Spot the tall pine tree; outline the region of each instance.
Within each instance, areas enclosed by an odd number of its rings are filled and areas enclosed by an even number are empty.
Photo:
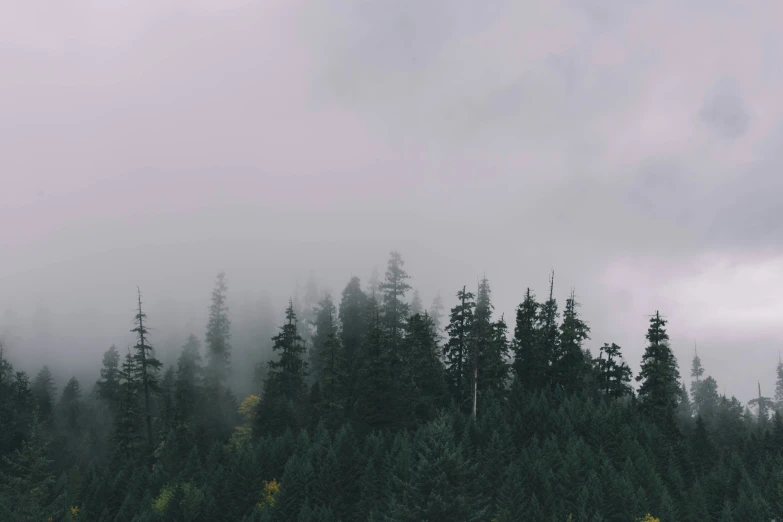
[[[651,317],[650,324],[646,337],[649,343],[643,356],[640,373],[635,380],[641,383],[638,392],[639,403],[642,410],[650,416],[653,420],[666,429],[674,427],[675,414],[677,409],[680,387],[679,382],[680,376],[676,359],[669,345],[669,338],[665,328],[667,321],[656,311],[655,315]]]
[[[130,331],[137,334],[134,358],[144,399],[144,409],[148,449],[151,453],[153,446],[152,419],[152,407],[150,402],[151,394],[157,386],[157,376],[162,364],[159,360],[155,358],[153,349],[148,342],[148,329],[145,325],[146,316],[143,312],[140,291],[137,287],[138,297],[138,309],[135,317],[136,327]]]
[[[230,333],[231,323],[228,317],[228,308],[226,304],[226,293],[228,289],[224,273],[220,272],[217,277],[216,283],[211,296],[211,304],[209,308],[209,318],[205,337],[207,346],[207,359],[206,376],[209,387],[217,389],[225,382],[230,372],[230,360],[231,354]]]
[[[446,363],[446,380],[453,399],[458,409],[462,409],[466,405],[468,398],[468,389],[470,385],[469,357],[474,321],[475,296],[464,287],[457,294],[458,304],[451,311],[449,323],[446,328],[448,339],[443,349]]]

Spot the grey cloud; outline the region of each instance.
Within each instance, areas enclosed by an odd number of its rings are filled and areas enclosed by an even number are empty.
[[[498,311],[510,318],[528,284],[543,295],[549,269],[556,268],[559,298],[575,285],[594,333],[593,347],[615,339],[628,348],[628,360],[638,362],[647,312],[677,303],[677,285],[664,297],[657,291],[666,280],[697,280],[705,251],[731,257],[739,251],[759,261],[782,255],[778,237],[780,90],[780,5],[770,2],[738,12],[729,3],[681,2],[390,2],[231,2],[170,0],[124,6],[67,4],[48,19],[38,16],[44,4],[26,2],[0,21],[0,54],[6,73],[0,79],[0,176],[3,198],[0,202],[0,332],[34,361],[80,354],[72,366],[96,364],[109,343],[126,343],[135,285],[146,293],[160,344],[176,349],[177,338],[202,328],[213,276],[225,269],[237,325],[274,320],[299,280],[315,268],[320,284],[338,294],[352,273],[366,278],[393,247],[401,251],[425,303],[439,291],[448,306],[455,290],[487,270]],[[717,379],[739,388],[740,378],[716,368]],[[693,309],[678,310],[671,327],[679,329]],[[716,350],[731,359],[733,346],[712,338]],[[758,338],[783,340],[769,323]],[[747,374],[764,379],[768,370],[747,364]],[[260,333],[247,331],[242,344],[255,344]]]
[[[739,138],[745,133],[750,121],[750,117],[736,86],[727,80],[719,82],[708,96],[699,112],[700,118],[713,129],[717,135],[731,139]]]

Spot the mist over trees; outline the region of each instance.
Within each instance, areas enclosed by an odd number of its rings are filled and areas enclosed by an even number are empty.
[[[746,405],[722,393],[695,350],[688,384],[671,349],[667,328],[669,318],[655,310],[649,318],[640,372],[634,376],[619,346],[610,339],[593,339],[574,288],[561,307],[555,297],[556,275],[550,274],[548,292],[540,299],[528,288],[520,297],[514,318],[495,312],[491,289],[501,284],[483,276],[475,287],[463,286],[436,298],[426,308],[400,253],[392,251],[384,272],[376,271],[366,283],[352,276],[338,295],[319,289],[313,277],[292,295],[281,322],[271,327],[268,312],[240,316],[238,326],[229,318],[229,278],[219,273],[207,306],[209,318],[203,327],[182,337],[178,357],[164,364],[156,355],[155,316],[147,317],[142,291],[123,297],[134,304],[134,347],[108,346],[91,381],[56,374],[45,365],[32,377],[14,368],[8,357],[14,342],[0,344],[0,520],[113,521],[511,521],[704,521],[758,521],[783,518],[783,363],[777,364],[775,398],[759,394]]]

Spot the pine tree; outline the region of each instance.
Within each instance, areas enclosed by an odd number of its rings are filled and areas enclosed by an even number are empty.
[[[492,323],[492,337],[484,354],[480,366],[480,381],[485,392],[490,392],[496,397],[501,397],[506,394],[511,374],[511,367],[509,363],[510,349],[508,338],[508,327],[503,315],[498,320]]]
[[[437,408],[441,405],[445,392],[445,382],[442,364],[439,358],[437,340],[433,324],[429,316],[425,311],[424,315],[417,314],[412,316],[409,321],[405,343],[406,361],[408,373],[414,390],[412,404],[414,413],[419,420],[423,421],[430,420],[434,415]]]
[[[473,464],[465,458],[462,448],[456,444],[447,417],[440,416],[420,429],[415,442],[415,453],[417,457],[408,476],[398,474],[396,478],[402,485],[400,493],[394,496],[383,514],[382,520],[406,521],[478,521],[487,520],[487,511],[486,506],[473,486],[477,473]]]
[[[444,313],[444,307],[440,293],[438,293],[431,303],[429,314],[432,320],[439,343],[442,338],[443,332],[442,333]]]
[[[553,385],[553,365],[558,358],[560,337],[557,323],[559,315],[557,309],[557,303],[553,295],[554,275],[554,270],[550,276],[550,283],[549,296],[546,302],[540,307],[538,320],[540,327],[538,339],[539,341],[539,350],[545,355],[547,363],[546,370],[546,381],[549,385]]]
[[[694,382],[699,382],[701,377],[704,373],[704,369],[702,366],[701,361],[699,357],[695,347],[694,348],[694,356],[692,360],[692,367],[691,371],[692,383],[692,389]]]
[[[226,293],[228,289],[224,272],[218,274],[215,286],[213,290],[209,310],[209,318],[205,337],[207,346],[207,362],[206,373],[207,383],[211,388],[217,389],[225,382],[230,372],[230,360],[231,354],[230,333],[231,323],[228,317],[228,308],[226,304]]]
[[[457,293],[458,305],[451,309],[450,321],[446,329],[449,338],[443,350],[447,366],[446,371],[446,379],[453,398],[459,410],[467,403],[467,389],[470,383],[468,367],[470,347],[474,321],[475,296],[464,287]]]
[[[41,369],[36,376],[31,386],[31,389],[35,403],[39,413],[39,417],[45,422],[51,414],[53,407],[56,390],[53,377],[49,367],[45,365]]]
[[[293,308],[293,302],[289,300],[289,305],[285,312],[286,322],[280,329],[280,333],[272,338],[274,343],[273,351],[279,353],[279,359],[268,363],[269,370],[265,388],[265,397],[274,398],[280,397],[287,401],[300,402],[305,396],[306,390],[307,364],[304,359],[306,350],[301,337],[298,332],[297,318]]]
[[[152,413],[150,399],[152,390],[153,392],[157,385],[157,375],[162,365],[160,361],[154,357],[152,348],[147,341],[148,335],[148,330],[144,323],[147,317],[142,310],[142,304],[140,291],[138,288],[138,312],[135,317],[136,327],[130,331],[137,333],[137,343],[135,347],[136,352],[134,358],[136,364],[135,368],[139,375],[139,382],[143,393],[147,440],[149,450],[151,453],[153,446],[152,421]]]
[[[340,332],[342,343],[348,364],[353,367],[355,358],[366,335],[366,323],[365,310],[367,306],[367,295],[362,291],[359,277],[352,277],[343,292],[339,308],[339,317],[342,327]]]
[[[410,316],[412,316],[423,313],[423,305],[419,293],[418,289],[414,289],[411,301],[409,305],[409,312]]]
[[[327,321],[321,325],[326,329],[326,337],[320,352],[320,360],[322,368],[321,375],[321,384],[323,408],[327,419],[334,421],[339,414],[344,408],[347,397],[346,391],[348,374],[342,346],[336,324],[332,315],[334,306]]]
[[[617,399],[632,393],[632,389],[630,383],[632,375],[631,370],[622,359],[621,347],[613,343],[610,345],[605,343],[600,352],[599,358],[596,363],[598,367],[600,376],[600,387],[605,396]]]
[[[774,404],[771,398],[763,396],[761,392],[760,381],[758,384],[758,396],[748,402],[748,406],[755,406],[757,410],[757,418],[760,425],[765,426],[769,419],[770,412],[774,406]]]
[[[359,420],[369,429],[378,429],[389,428],[400,420],[400,404],[393,392],[391,374],[390,353],[385,349],[384,340],[384,326],[381,319],[378,305],[374,297],[370,297],[366,312],[367,333],[362,345],[360,358],[361,364],[357,373],[356,397],[354,409]]]
[[[776,408],[779,410],[783,410],[783,361],[779,356],[779,361],[776,370],[776,377],[775,400]]]
[[[582,346],[584,341],[590,338],[589,335],[590,329],[587,325],[579,316],[577,309],[578,305],[573,289],[570,296],[567,300],[563,315],[563,322],[560,329],[560,335],[557,358],[553,362],[553,367],[552,371],[555,385],[563,387],[568,392],[578,392],[584,374],[587,370]]]
[[[388,346],[393,358],[393,362],[396,366],[400,356],[399,352],[402,336],[405,329],[407,319],[410,315],[410,306],[405,300],[405,294],[411,288],[407,281],[410,277],[404,269],[404,262],[399,252],[393,251],[390,255],[384,281],[379,288],[383,296],[383,318],[386,337],[388,341]]]
[[[536,301],[531,289],[527,288],[524,299],[517,309],[513,346],[514,357],[513,368],[516,382],[525,390],[538,390],[543,384],[543,380],[547,370],[547,356],[541,349],[538,338],[539,332],[538,323],[540,306]]]
[[[102,366],[100,373],[101,379],[96,382],[96,390],[98,397],[106,402],[113,411],[118,405],[120,396],[119,369],[119,364],[120,358],[119,353],[113,344],[103,355]]]
[[[314,319],[313,324],[314,330],[311,340],[311,345],[309,357],[310,376],[316,381],[320,381],[323,377],[322,373],[325,362],[326,341],[333,334],[337,334],[335,321],[336,313],[336,308],[332,300],[331,295],[327,293],[324,297],[315,307],[313,311]]]
[[[472,404],[471,414],[475,419],[477,412],[478,389],[479,383],[479,368],[493,341],[493,330],[491,318],[493,308],[490,295],[491,291],[486,276],[479,283],[477,295],[474,319],[469,353],[469,358],[471,366]]]
[[[129,350],[119,372],[120,384],[120,395],[119,410],[115,424],[114,437],[118,451],[124,457],[135,457],[141,447],[142,437],[140,427],[142,414],[139,405],[141,384],[139,378],[139,373],[137,360]]]
[[[45,520],[53,514],[53,500],[52,495],[55,482],[51,469],[52,462],[46,456],[46,446],[43,442],[40,433],[41,429],[37,416],[34,416],[30,435],[28,439],[22,443],[22,447],[11,454],[2,457],[3,464],[0,468],[0,510],[4,499],[11,517],[7,520],[30,521]]]
[[[643,356],[640,373],[635,380],[641,383],[638,393],[640,407],[645,412],[655,421],[666,428],[673,428],[678,401],[680,376],[676,359],[670,348],[665,327],[667,321],[657,312],[650,320],[650,325],[646,337],[649,343]]]
[[[175,417],[177,422],[184,423],[191,419],[195,412],[201,396],[204,370],[201,365],[201,342],[191,333],[182,348],[181,353],[177,361],[174,385]]]

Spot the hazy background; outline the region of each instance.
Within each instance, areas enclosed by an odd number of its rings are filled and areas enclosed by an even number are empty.
[[[236,345],[249,352],[281,317],[286,300],[311,277],[337,295],[353,273],[366,281],[375,265],[382,272],[390,249],[400,250],[427,306],[438,291],[451,308],[456,290],[487,272],[497,310],[510,321],[527,285],[543,297],[550,268],[556,270],[556,293],[562,304],[573,286],[592,329],[591,348],[617,341],[636,372],[643,349],[648,315],[659,309],[669,318],[672,343],[687,381],[695,341],[706,369],[730,395],[751,399],[760,378],[765,395],[773,395],[783,316],[783,176],[783,5],[776,1],[521,1],[193,0],[9,1],[0,5],[0,330],[13,363],[34,373],[44,361],[55,365],[59,382],[78,371],[94,381],[102,352],[111,344],[129,345],[136,285],[142,287],[155,343],[171,360],[190,331],[202,337],[215,274],[226,270]]]

